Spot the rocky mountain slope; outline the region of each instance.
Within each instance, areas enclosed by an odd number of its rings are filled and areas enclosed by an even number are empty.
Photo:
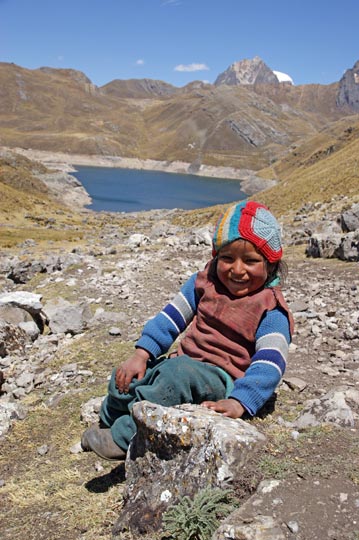
[[[224,84],[229,85],[233,85],[244,84],[248,85],[267,84],[272,84],[277,85],[279,81],[274,73],[259,57],[256,57],[251,60],[244,60],[234,63],[216,78],[214,85],[216,86]]]
[[[345,73],[340,81],[339,92],[337,98],[337,102],[339,106],[346,106],[350,109],[356,112],[359,112],[359,61],[355,63],[352,69],[348,69]]]
[[[70,69],[45,68],[30,70],[11,64],[0,63],[0,119],[1,143],[6,146],[95,155],[108,155],[172,161],[181,160],[189,163],[262,169],[300,139],[317,134],[327,125],[356,111],[356,82],[348,84],[347,79],[327,86],[315,85],[294,86],[279,82],[271,70],[260,58],[238,62],[218,78],[215,85],[194,82],[183,88],[177,88],[161,81],[142,80],[112,81],[99,89],[84,74]]]

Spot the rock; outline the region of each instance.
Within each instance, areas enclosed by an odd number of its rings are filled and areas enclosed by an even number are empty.
[[[238,510],[227,517],[217,530],[212,537],[211,540],[285,540],[285,536],[281,530],[280,525],[276,522],[272,516],[266,516],[259,514],[250,519],[243,514],[243,509]]]
[[[301,393],[307,386],[307,382],[303,381],[303,380],[296,377],[283,377],[283,382],[287,384],[292,390],[297,390]]]
[[[308,303],[304,301],[300,300],[297,300],[291,303],[290,303],[289,307],[292,313],[295,314],[295,313],[300,312],[307,311],[308,309]]]
[[[202,227],[204,228],[197,229],[192,232],[189,238],[189,245],[197,245],[195,246],[202,245],[211,246],[212,244],[212,231],[208,228],[210,227]]]
[[[141,246],[150,244],[151,240],[150,242],[150,238],[142,234],[136,233],[137,234],[132,234],[129,238],[127,242],[128,246],[133,247],[139,247]]]
[[[342,213],[340,219],[341,227],[343,232],[350,232],[354,231],[359,230],[359,202],[358,204],[353,205],[350,209]]]
[[[359,261],[359,231],[349,233],[341,239],[341,241],[338,247],[335,252],[335,256],[341,260],[346,261],[352,261],[354,262]]]
[[[220,74],[219,74],[214,83],[217,86],[225,84],[230,85],[248,84],[252,85],[259,84],[269,84],[278,85],[278,79],[271,69],[257,56],[252,59],[246,59],[232,64],[227,70]]]
[[[40,447],[37,448],[37,453],[42,456],[46,455],[48,453],[49,449],[48,445],[46,444],[45,444]]]
[[[81,420],[85,422],[89,425],[93,424],[98,422],[98,417],[104,396],[100,397],[92,398],[87,402],[81,405]]]
[[[288,528],[293,534],[297,534],[299,531],[299,526],[297,522],[295,521],[290,521],[286,524]]]
[[[44,307],[44,312],[49,322],[50,331],[56,334],[59,333],[69,333],[73,335],[81,333],[87,328],[89,322],[92,318],[91,312],[87,303],[82,303],[75,305],[61,298],[47,303]]]
[[[121,334],[121,330],[119,328],[115,327],[111,327],[109,331],[109,334],[112,336],[120,336]]]
[[[345,427],[353,428],[359,416],[354,410],[359,408],[359,390],[347,387],[343,387],[331,390],[321,398],[307,401],[303,410],[299,417],[294,421],[293,425],[299,429],[303,429],[310,426],[316,426],[326,422],[334,423],[340,426]]]
[[[169,408],[143,401],[134,405],[133,416],[138,430],[129,447],[126,462],[126,482],[124,507],[115,528],[116,533],[127,527],[132,531],[140,532],[157,530],[160,526],[162,513],[170,504],[174,504],[185,495],[192,496],[207,486],[226,488],[230,487],[239,475],[244,475],[249,458],[265,442],[265,437],[250,424],[240,419],[233,420],[200,406],[192,405],[180,405]],[[139,521],[139,516],[147,516]]]
[[[10,324],[17,325],[24,322],[33,321],[32,316],[25,310],[19,307],[14,306],[10,304],[2,304],[0,307],[0,319]]]
[[[70,447],[70,453],[75,455],[83,452],[82,446],[80,441]]]
[[[357,61],[352,69],[348,69],[340,80],[339,83],[339,88],[337,96],[337,105],[342,107],[343,106],[348,107],[354,111],[359,113],[359,61]]]
[[[26,343],[28,342],[28,337],[24,330],[22,330],[16,326],[6,323],[0,320],[0,357],[4,357],[14,352],[20,353],[24,351]]]
[[[19,328],[23,330],[30,337],[32,341],[36,340],[40,334],[40,330],[38,326],[35,322],[36,321],[30,320],[32,321],[21,322],[18,324]]]
[[[34,378],[34,374],[29,372],[24,372],[20,374],[20,375],[16,380],[16,384],[18,387],[25,388],[33,384]]]
[[[15,291],[10,293],[4,293],[0,295],[0,305],[11,305],[16,306],[25,310],[31,314],[40,314],[42,310],[42,306],[41,302],[42,294],[36,294],[25,291]]]
[[[23,420],[26,416],[26,409],[20,404],[12,401],[4,400],[0,400],[0,438],[5,435],[10,428],[12,424],[15,420]]]

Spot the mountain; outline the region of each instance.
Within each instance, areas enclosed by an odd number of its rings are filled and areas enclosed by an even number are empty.
[[[179,89],[172,85],[159,80],[145,79],[131,79],[127,80],[115,80],[101,87],[102,93],[111,96],[122,98],[143,99],[157,97],[167,97],[176,94]]]
[[[353,68],[347,70],[341,79],[339,83],[339,90],[338,94],[337,101],[338,106],[343,107],[348,107],[355,112],[359,112],[359,61],[357,61]]]
[[[268,66],[264,63],[262,59],[257,56],[252,59],[246,59],[234,63],[226,70],[217,77],[214,83],[215,87],[223,84],[230,85],[247,84],[245,85],[268,84],[278,84],[278,78]]]
[[[183,161],[197,165],[204,164],[258,170],[285,156],[293,144],[318,134],[330,124],[353,114],[356,104],[356,85],[346,85],[345,102],[341,96],[344,83],[334,83],[330,85],[306,85],[298,86],[280,83],[275,75],[259,57],[237,62],[218,77],[214,85],[195,81],[180,89],[162,81],[143,79],[123,81],[115,80],[101,87],[95,86],[84,73],[70,69],[43,68],[31,70],[12,64],[0,63],[0,144],[4,146],[93,155],[109,155],[166,161]],[[232,79],[235,84],[228,84]]]

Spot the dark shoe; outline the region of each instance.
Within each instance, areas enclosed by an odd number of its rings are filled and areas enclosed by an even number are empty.
[[[107,429],[108,427],[100,418],[98,423],[93,423],[90,427],[85,430],[81,438],[81,446],[83,451],[90,451],[92,450],[89,445],[87,437],[89,432],[90,432],[94,429]]]
[[[124,460],[126,457],[126,452],[119,447],[113,440],[110,428],[100,428],[97,424],[87,429],[83,434],[81,440],[81,446],[84,451],[93,451],[100,457],[107,460]]]

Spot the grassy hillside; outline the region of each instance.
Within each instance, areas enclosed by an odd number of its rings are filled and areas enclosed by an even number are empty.
[[[0,225],[1,229],[0,242],[0,247],[9,247],[30,238],[38,242],[47,241],[65,242],[81,238],[83,233],[80,227],[84,217],[57,203],[51,196],[45,184],[37,178],[35,174],[45,172],[46,168],[37,162],[33,162],[21,156],[11,153],[1,153],[0,158]]]
[[[293,149],[287,157],[275,163],[271,167],[261,171],[261,176],[274,178],[278,179],[278,185],[259,194],[257,198],[272,208],[276,212],[283,213],[293,210],[297,210],[307,202],[327,202],[340,197],[346,197],[349,202],[359,200],[359,114],[336,123],[316,136],[305,141]]]

